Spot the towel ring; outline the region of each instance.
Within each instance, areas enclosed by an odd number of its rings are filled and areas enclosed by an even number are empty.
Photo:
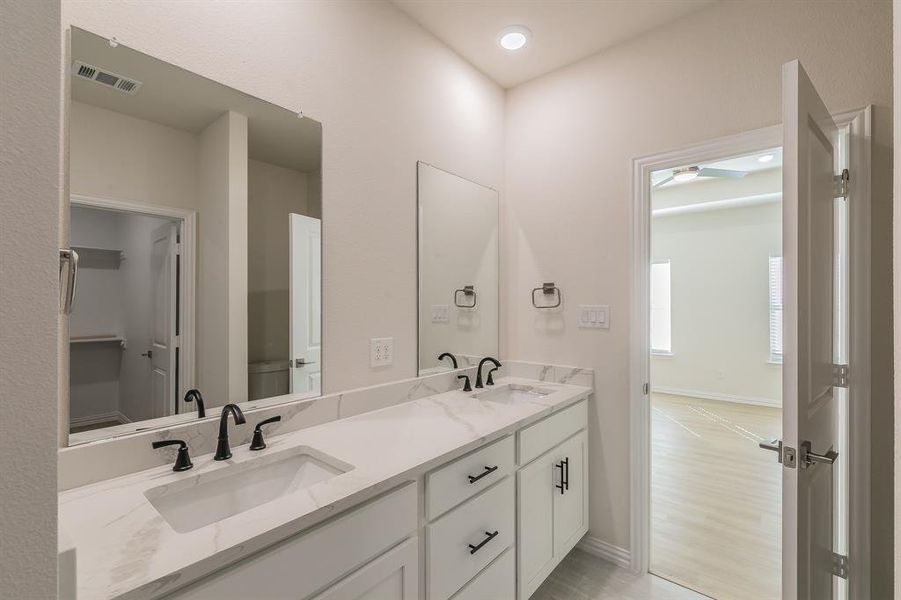
[[[467,285],[462,288],[454,291],[454,303],[457,308],[475,308],[477,303],[477,295],[472,285]],[[462,304],[459,301],[460,294],[463,294],[464,300]],[[471,297],[471,304],[466,303],[465,299]]]
[[[532,290],[532,303],[535,308],[540,309],[547,309],[556,308],[560,306],[562,302],[562,291],[556,286],[554,282],[544,282],[541,287],[537,287]],[[540,292],[545,296],[552,295],[556,295],[556,303],[547,305],[539,305],[536,301],[536,292]]]

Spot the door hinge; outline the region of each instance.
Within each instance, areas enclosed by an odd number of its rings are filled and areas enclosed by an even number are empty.
[[[834,188],[833,197],[847,199],[849,195],[849,190],[850,174],[848,169],[844,169],[840,175],[834,175]]]
[[[838,553],[832,552],[832,574],[843,579],[848,579],[849,565],[848,557]]]
[[[644,383],[642,386],[642,392],[644,395],[648,395],[649,393],[649,383]]]
[[[833,380],[833,387],[848,388],[850,383],[850,372],[848,364],[833,364],[833,372],[832,376]]]
[[[181,246],[182,246],[180,242],[178,242],[174,245],[175,249],[175,255],[181,255]]]

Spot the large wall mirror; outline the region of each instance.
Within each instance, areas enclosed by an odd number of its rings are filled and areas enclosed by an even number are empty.
[[[86,31],[72,28],[69,133],[70,243],[79,260],[69,322],[69,444],[199,418],[199,404],[190,390],[198,389],[211,419],[225,403],[292,400],[321,394],[321,124]]]
[[[418,318],[419,340],[419,372],[424,374],[466,366],[485,356],[497,357],[499,344],[498,225],[499,212],[497,191],[420,161],[418,168],[418,225],[419,305]]]

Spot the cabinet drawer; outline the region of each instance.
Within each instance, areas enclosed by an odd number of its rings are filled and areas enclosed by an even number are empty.
[[[350,509],[346,514],[281,542],[213,574],[182,590],[176,592],[169,598],[183,600],[248,600],[283,600],[287,598],[305,598],[349,573],[415,531],[417,524],[417,496],[415,484],[409,484],[356,509]]]
[[[515,600],[515,549],[511,547],[507,550],[483,571],[479,574],[454,596],[452,600]]]
[[[489,490],[456,508],[427,527],[427,587],[429,600],[446,600],[490,563],[514,542],[514,486],[512,478],[508,477]]]
[[[587,426],[587,401],[583,400],[572,406],[530,426],[518,432],[519,465],[523,466],[574,434]]]
[[[355,572],[323,593],[316,596],[314,600],[417,600],[419,591],[418,566],[419,548],[418,537],[413,537]]]
[[[426,506],[429,519],[433,519],[477,493],[486,489],[496,482],[513,472],[515,466],[514,443],[512,436],[508,437],[467,455],[428,474],[426,478]]]

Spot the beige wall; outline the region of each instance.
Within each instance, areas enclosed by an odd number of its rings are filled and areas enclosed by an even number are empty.
[[[886,2],[722,2],[617,47],[509,91],[507,103],[505,195],[508,208],[505,225],[506,343],[521,359],[582,365],[596,369],[597,399],[591,414],[591,533],[616,546],[629,547],[629,347],[632,179],[632,158],[780,122],[780,65],[799,57],[833,113],[874,103],[873,190],[873,309],[874,313],[873,390],[874,495],[873,508],[876,543],[874,597],[884,597],[891,543],[883,516],[891,516],[891,485],[887,482],[891,413],[890,393],[891,349],[888,336],[881,335],[890,319],[891,159],[891,5]],[[528,290],[541,281],[555,280],[567,296],[564,332],[543,333],[529,305]],[[577,330],[575,313],[578,303],[611,304],[611,330]]]
[[[248,170],[248,361],[253,362],[289,359],[289,214],[294,213],[318,218],[322,209],[307,196],[309,184],[306,173],[250,159]]]
[[[414,376],[416,372],[416,160],[424,160],[499,189],[502,176],[504,91],[386,2],[269,2],[263,11],[257,1],[169,3],[165,9],[155,2],[66,1],[63,5],[63,23],[76,25],[259,97],[307,115],[323,123],[323,288],[324,392]],[[369,338],[394,336],[395,357],[393,366],[371,371],[369,364]]]
[[[197,316],[196,385],[209,398],[213,406],[223,404],[226,397],[229,402],[241,402],[247,399],[247,151],[247,118],[234,112],[226,112],[199,134],[198,187],[197,197],[198,213],[198,241],[196,307]],[[224,365],[227,369],[227,377],[221,377]]]
[[[894,145],[901,145],[901,1],[893,0],[893,62],[894,87],[893,91],[894,105]],[[895,376],[894,387],[894,432],[895,436],[894,455],[894,515],[901,515],[901,434],[901,378]],[[893,240],[901,239],[901,161],[901,152],[894,154],[893,205],[894,209]],[[901,597],[901,523],[901,517],[894,520],[895,545],[894,552],[894,598]],[[896,276],[894,280],[894,297],[893,306],[895,322],[901,322],[901,280]],[[894,372],[901,372],[901,327],[894,329]],[[896,240],[893,245],[893,272],[897,275],[901,262],[901,245]]]
[[[654,391],[691,394],[722,399],[781,405],[782,367],[769,361],[769,256],[782,256],[781,202],[767,204],[656,217],[651,222],[651,261],[670,261],[671,275],[672,355],[651,357],[651,384]]]
[[[84,103],[72,101],[69,115],[70,193],[117,200],[190,209],[196,209],[196,175],[198,168],[198,135]]]
[[[0,201],[0,340],[0,419],[4,423],[0,443],[0,471],[4,483],[0,488],[0,591],[5,598],[56,598],[57,504],[56,490],[58,418],[57,338],[60,177],[61,92],[59,74],[62,67],[58,4],[53,2],[26,2],[2,0],[0,4],[0,55],[4,56],[0,73],[0,175],[4,187]]]

